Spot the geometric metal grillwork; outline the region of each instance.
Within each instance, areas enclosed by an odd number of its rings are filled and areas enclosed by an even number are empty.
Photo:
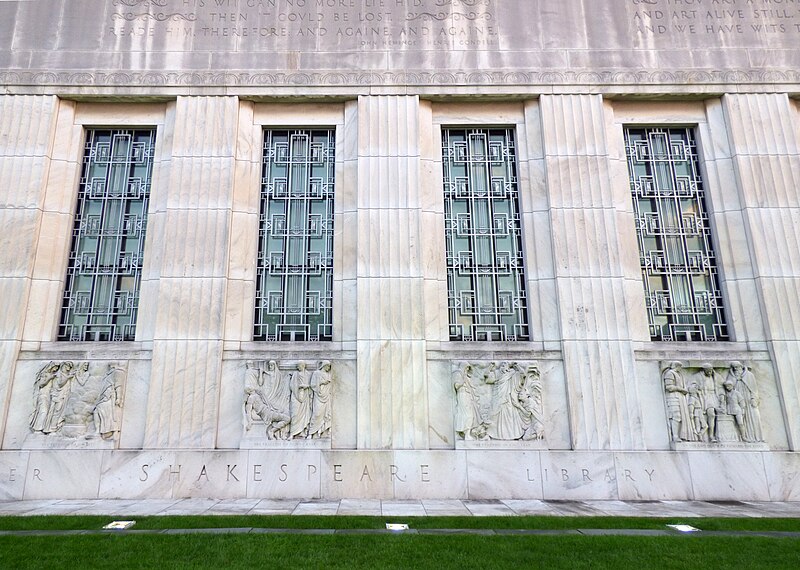
[[[128,129],[122,130],[99,129],[87,131],[82,172],[58,336],[59,341],[134,341],[142,266],[156,131],[149,129]]]
[[[729,340],[724,311],[702,180],[699,172],[696,142],[692,128],[628,128],[625,132],[626,148],[651,339],[661,341],[714,341]]]
[[[443,129],[443,159],[449,326],[451,340],[478,341],[518,341],[530,340],[528,323],[520,224],[514,130],[498,128],[477,129]]]
[[[258,259],[254,339],[266,341],[323,341],[332,339],[333,225],[335,154],[335,130],[266,130],[263,154],[262,186],[259,225],[259,255]]]

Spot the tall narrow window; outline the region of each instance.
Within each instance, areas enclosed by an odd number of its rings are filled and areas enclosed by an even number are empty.
[[[87,131],[82,174],[58,338],[70,341],[134,341],[155,140],[155,130],[120,130],[99,129]]]
[[[626,147],[651,339],[662,341],[712,341],[729,339],[724,317],[723,300],[718,281],[717,269],[702,182],[698,167],[697,148],[693,130],[688,128],[627,128],[626,133]]]
[[[254,339],[268,341],[295,340],[323,341],[332,339],[333,202],[334,197],[335,135],[334,130],[266,130],[265,134],[260,215],[255,324]]]
[[[443,157],[449,324],[451,340],[477,341],[482,340],[530,340],[528,324],[521,239],[514,133],[511,129],[492,128],[488,129],[443,129]]]

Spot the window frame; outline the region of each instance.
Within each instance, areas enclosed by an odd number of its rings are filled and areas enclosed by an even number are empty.
[[[657,196],[651,199],[657,203],[654,212],[660,221],[667,215],[665,201],[692,202],[707,219],[701,238],[704,242],[703,258],[714,265],[702,275],[710,287],[703,290],[714,294],[714,300],[710,301],[710,314],[715,317],[712,323],[703,323],[696,299],[694,286],[688,277],[684,280],[693,294],[690,310],[683,313],[693,322],[681,323],[681,313],[672,311],[664,315],[667,323],[661,324],[657,321],[651,321],[650,317],[657,317],[651,308],[647,310],[651,342],[724,342],[730,340],[726,299],[720,286],[717,239],[712,227],[705,187],[705,176],[701,168],[701,149],[696,126],[660,125],[624,125],[624,132],[629,184],[634,185],[636,173],[631,171],[631,162],[635,159],[628,154],[631,133],[643,130],[648,139],[659,130],[664,130],[667,138],[671,140],[676,131],[684,131],[686,135],[684,139],[694,145],[694,153],[681,162],[690,165],[695,178],[691,182],[700,186],[694,194],[685,200],[676,193],[670,194],[670,201]],[[648,283],[658,274],[641,265],[644,293],[664,291],[668,293],[670,309],[674,304],[678,293],[675,289],[683,270],[688,270],[691,250],[686,242],[689,234],[682,231],[670,237],[680,236],[683,256],[687,261],[676,270],[668,269],[661,273],[663,283],[661,289],[651,290]],[[640,260],[655,251],[643,249],[647,237],[637,230],[637,238]],[[678,182],[679,177],[674,169],[677,163],[672,157],[673,149],[669,149],[668,159],[670,182]],[[663,230],[653,236],[661,249],[669,249],[664,241],[669,238]],[[631,193],[635,214],[644,203],[643,198]],[[673,338],[663,338],[664,327],[673,330]],[[643,159],[646,168],[654,168],[658,162]],[[678,225],[683,231],[685,221],[681,210]],[[678,338],[679,330],[682,326],[688,327],[684,334],[686,338]],[[719,333],[708,335],[709,328]],[[659,329],[663,332],[659,335],[653,334]],[[658,178],[654,170],[651,177]],[[691,338],[698,334],[702,338]],[[688,328],[696,328],[696,333]],[[648,142],[648,149],[653,151]]]
[[[150,204],[156,158],[156,146],[158,139],[158,129],[154,126],[143,127],[139,126],[112,127],[84,126],[83,131],[84,140],[80,179],[73,211],[73,231],[68,249],[67,268],[65,274],[61,308],[58,320],[58,333],[55,339],[59,342],[130,342],[135,340],[138,317],[138,309],[141,296],[141,285],[147,240],[147,224],[150,212]],[[65,322],[71,311],[69,305],[77,299],[76,282],[79,277],[79,270],[73,264],[73,259],[80,255],[79,233],[81,224],[79,217],[92,202],[100,203],[102,211],[106,210],[105,197],[96,199],[84,195],[90,192],[86,187],[90,181],[83,182],[89,175],[89,169],[98,163],[91,162],[101,142],[96,142],[94,147],[89,148],[89,138],[107,131],[113,139],[122,133],[149,133],[150,143],[148,149],[152,153],[149,157],[149,178],[146,184],[149,188],[145,195],[141,199],[144,210],[141,214],[142,224],[139,251],[141,258],[137,261],[141,264],[131,277],[135,280],[133,292],[137,295],[131,303],[130,314],[132,322],[125,325],[133,329],[132,338],[115,338],[87,339],[89,331],[85,331],[81,338],[77,339],[61,332],[76,326],[80,328],[107,327],[115,328],[120,325],[116,317],[110,315],[107,323],[89,323],[81,325]],[[90,313],[94,313],[98,306],[97,297],[92,293]],[[116,296],[122,290],[117,283],[112,293]],[[118,243],[115,258],[125,250]],[[101,275],[97,275],[92,280],[91,290],[95,289],[97,279]],[[128,185],[131,180],[129,171],[123,184]],[[124,274],[114,273],[117,282]],[[108,220],[102,215],[102,226]],[[128,200],[122,200],[124,205],[128,205]],[[106,178],[110,177],[112,173],[106,173]],[[108,149],[113,152],[113,145]]]
[[[156,310],[155,287],[145,286],[145,279],[152,280],[157,256],[151,254],[154,235],[152,224],[158,201],[165,198],[165,190],[159,191],[164,162],[170,152],[166,126],[174,102],[142,103],[116,103],[82,102],[60,99],[58,103],[52,140],[49,171],[46,179],[39,242],[35,253],[33,281],[27,305],[22,340],[22,349],[27,351],[46,350],[69,350],[73,348],[107,346],[125,350],[145,348],[144,342],[151,339]],[[77,341],[57,340],[61,317],[62,301],[66,285],[67,266],[71,248],[83,162],[86,130],[93,129],[132,129],[139,128],[155,130],[155,149],[148,214],[150,227],[145,238],[142,283],[136,326],[136,337],[134,341]]]
[[[508,274],[517,282],[515,294],[509,308],[510,314],[516,316],[513,326],[514,332],[508,333],[498,306],[490,317],[493,323],[472,322],[468,325],[460,325],[458,319],[470,317],[454,305],[457,297],[465,292],[455,286],[457,268],[448,261],[447,265],[448,301],[448,328],[450,341],[465,342],[529,341],[531,336],[530,317],[522,233],[519,163],[517,145],[519,135],[514,127],[472,125],[468,127],[441,125],[443,151],[442,158],[443,176],[442,181],[445,209],[445,252],[448,259],[454,258],[459,253],[450,249],[457,237],[452,226],[455,222],[453,209],[460,197],[454,196],[448,201],[447,180],[454,184],[450,176],[458,161],[454,159],[445,169],[447,161],[444,152],[444,139],[464,132],[466,153],[471,155],[470,140],[475,135],[486,135],[487,159],[474,162],[488,169],[484,172],[489,179],[488,194],[495,194],[491,188],[493,175],[489,169],[495,162],[501,162],[504,174],[513,176],[514,191],[506,198],[517,225],[514,229],[518,233],[509,237],[516,243],[514,253],[519,260],[521,267],[515,268],[515,263],[510,259]],[[504,146],[511,144],[514,151],[513,157],[507,160],[497,161],[491,160],[492,145],[491,140],[493,132],[504,131]],[[495,300],[499,303],[503,292],[500,283],[501,266],[495,260],[491,272]],[[469,173],[473,161],[465,155],[465,161],[469,163],[465,168],[467,184],[470,188],[468,201],[474,203],[479,197],[470,190],[475,181]],[[494,251],[498,246],[499,235],[495,232],[496,220],[490,221],[492,227],[490,248]],[[477,278],[488,268],[483,265],[483,271],[469,272],[470,286],[478,290]],[[476,242],[471,238],[469,256],[474,259]],[[455,333],[458,328],[467,326],[472,330],[459,336]],[[500,338],[491,338],[500,328],[504,331]],[[486,338],[476,338],[483,327]],[[472,321],[481,320],[481,314],[476,314]],[[469,213],[470,225],[474,220],[471,209]],[[521,301],[524,306],[515,308],[514,304]],[[495,216],[490,203],[489,214]],[[481,307],[476,305],[475,310],[481,312]],[[491,328],[499,329],[490,333]]]
[[[620,182],[614,185],[620,212],[630,220],[623,228],[621,259],[626,280],[637,281],[637,287],[631,288],[632,296],[631,310],[628,315],[633,339],[642,350],[657,347],[687,350],[698,344],[711,349],[725,350],[742,345],[744,331],[738,325],[744,317],[740,290],[729,287],[729,280],[744,277],[729,275],[730,270],[742,262],[739,258],[749,256],[749,252],[734,252],[727,226],[730,222],[721,218],[733,214],[740,218],[741,212],[723,111],[719,98],[699,101],[612,101],[613,117],[610,123],[609,140],[615,165],[614,176]],[[697,149],[697,168],[703,182],[710,235],[716,261],[717,282],[722,300],[728,339],[715,341],[651,340],[645,300],[637,233],[635,224],[624,134],[627,128],[654,128],[693,128]]]
[[[356,216],[354,180],[347,165],[355,165],[357,142],[356,102],[293,103],[289,102],[241,101],[236,152],[237,175],[234,189],[233,224],[235,235],[231,242],[228,293],[228,313],[225,326],[226,348],[260,352],[267,348],[278,352],[300,350],[334,350],[347,340],[356,339],[356,316],[353,311],[345,312],[344,305],[355,304],[355,288],[348,285],[355,277],[355,259],[344,259],[344,252],[350,250],[356,237],[355,224],[348,223]],[[335,231],[333,242],[332,339],[316,341],[281,341],[255,340],[256,281],[264,133],[267,129],[333,129],[335,144],[333,220]]]
[[[258,251],[256,261],[256,300],[254,311],[253,342],[326,342],[333,341],[333,262],[335,237],[336,151],[336,127],[317,126],[309,128],[303,127],[280,128],[276,127],[263,127],[262,132],[262,172],[259,196],[259,230]],[[287,147],[291,153],[292,137],[300,134],[327,133],[328,146],[333,146],[333,155],[330,161],[322,163],[322,167],[330,174],[329,182],[321,183],[333,187],[328,197],[323,190],[319,199],[312,201],[324,205],[328,215],[320,226],[320,233],[326,236],[330,250],[325,252],[324,256],[331,259],[323,264],[327,274],[322,276],[326,284],[325,299],[320,301],[321,305],[330,301],[331,307],[320,307],[320,312],[327,312],[320,326],[328,328],[329,334],[315,338],[313,334],[297,340],[290,331],[280,332],[285,325],[290,330],[293,326],[302,327],[310,327],[309,315],[304,315],[303,322],[293,323],[282,322],[275,325],[277,338],[263,338],[269,334],[265,332],[262,338],[258,334],[259,328],[270,330],[271,325],[257,318],[265,310],[259,306],[259,294],[270,291],[259,291],[260,287],[266,287],[262,282],[270,278],[267,261],[268,252],[262,250],[266,239],[262,236],[270,222],[265,218],[269,215],[270,201],[279,199],[265,191],[265,186],[271,185],[264,176],[268,167],[277,167],[276,163],[267,163],[266,151],[268,133],[281,133],[285,130],[287,135]],[[287,269],[283,272],[282,287],[282,302],[285,302],[287,280],[293,271]],[[310,159],[302,162],[308,167],[306,182],[313,183],[312,163]],[[280,252],[285,255],[288,250],[291,230],[287,228],[284,249]],[[291,316],[285,305],[280,312],[282,321]],[[306,220],[310,220],[312,205],[307,204]],[[287,199],[285,217],[290,219],[290,205]],[[292,166],[287,167],[287,185],[291,183],[290,179]],[[311,277],[310,273],[304,272],[306,287]],[[314,143],[310,142],[308,150],[312,149]],[[307,300],[304,309],[309,309]],[[308,269],[306,262],[303,269]],[[307,291],[304,296],[308,299]],[[305,241],[310,242],[308,236]]]
[[[435,237],[440,252],[437,273],[439,308],[438,336],[428,335],[429,340],[437,340],[451,350],[473,350],[478,347],[495,348],[502,346],[509,350],[532,350],[557,349],[560,345],[560,335],[552,314],[556,306],[553,260],[550,251],[552,241],[545,187],[544,165],[545,161],[541,135],[541,124],[538,99],[523,101],[494,101],[485,103],[425,101],[430,108],[432,127],[430,147],[423,146],[423,156],[433,163],[430,210],[441,218],[441,228]],[[447,270],[444,225],[443,161],[442,130],[449,128],[494,128],[513,129],[515,136],[521,240],[521,253],[523,260],[522,276],[526,294],[526,309],[529,339],[514,341],[462,341],[450,339],[449,328]]]

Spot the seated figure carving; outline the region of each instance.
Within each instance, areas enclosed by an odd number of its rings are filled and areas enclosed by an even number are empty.
[[[245,367],[244,405],[244,430],[249,433],[255,425],[264,426],[264,434],[268,440],[319,439],[329,438],[331,426],[331,408],[332,364],[326,360],[318,363],[312,372],[308,370],[308,364],[304,360],[283,366],[274,360],[264,361],[247,361]]]

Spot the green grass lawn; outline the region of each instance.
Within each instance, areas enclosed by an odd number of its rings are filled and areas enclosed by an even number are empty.
[[[596,517],[528,516],[498,517],[435,517],[315,516],[287,515],[283,516],[227,515],[199,516],[155,516],[143,517],[117,516],[71,516],[0,516],[0,530],[97,530],[116,518],[136,520],[135,530],[221,528],[349,529],[383,529],[387,522],[407,523],[413,529],[557,529],[664,529],[667,524],[686,523],[703,530],[752,531],[779,531],[800,532],[800,518],[694,518]]]
[[[9,569],[76,568],[313,568],[378,568],[383,569],[404,568],[478,568],[482,569],[505,568],[640,568],[733,568],[740,570],[750,568],[800,568],[800,540],[755,537],[717,537],[539,536],[464,536],[386,535],[250,535],[135,535],[0,537],[0,567]]]
[[[506,568],[690,568],[695,569],[800,568],[800,539],[751,536],[665,536],[661,537],[552,535],[505,536],[386,534],[353,535],[243,534],[138,535],[122,532],[111,534],[43,536],[0,536],[0,569],[83,568],[325,568],[437,568],[478,568],[483,569]],[[665,529],[665,524],[686,523],[704,530],[800,531],[800,519],[717,518],[548,517],[544,516],[496,517],[242,516],[168,516],[144,517],[71,516],[38,516],[30,517],[0,517],[0,530],[97,530],[115,518],[135,518],[137,530],[217,528],[340,529],[383,529],[386,522],[407,522],[412,529],[529,529],[552,530],[585,529]]]

